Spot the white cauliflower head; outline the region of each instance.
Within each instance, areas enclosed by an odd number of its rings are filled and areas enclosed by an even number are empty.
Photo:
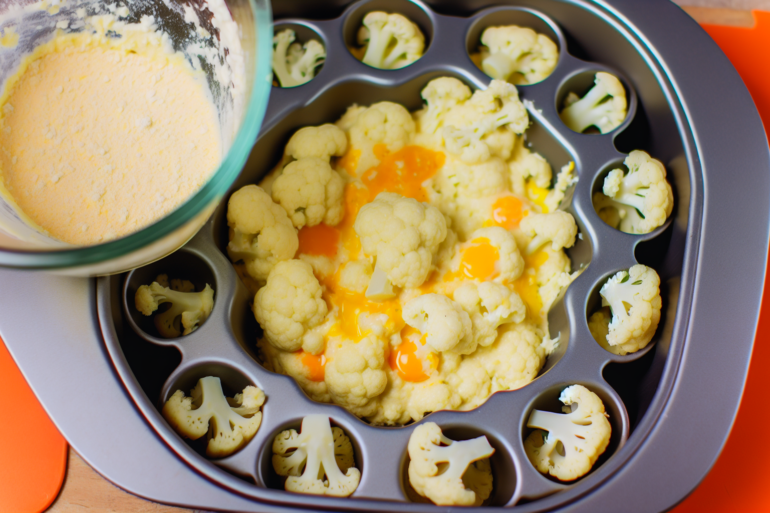
[[[314,226],[323,223],[330,226],[334,226],[340,222],[344,214],[343,194],[344,190],[344,181],[341,175],[332,169],[327,160],[315,157],[306,157],[288,164],[272,185],[272,194],[273,200],[285,209],[295,227],[299,229],[305,226]]]
[[[148,286],[144,285],[140,286],[135,295],[135,306],[143,315],[148,316],[155,312],[162,303],[172,303],[170,308],[154,317],[154,323],[161,336],[165,338],[174,338],[192,333],[207,319],[213,309],[214,303],[214,290],[207,284],[202,292],[181,292],[162,286],[157,281]]]
[[[525,252],[530,256],[546,244],[550,243],[551,248],[554,252],[574,245],[577,234],[577,225],[573,216],[565,211],[557,211],[547,214],[532,214],[524,218],[520,224],[520,229],[531,239]]]
[[[620,169],[614,169],[605,179],[602,193],[594,194],[594,206],[597,212],[608,223],[626,233],[639,234],[648,233],[664,224],[673,209],[674,199],[672,189],[666,178],[666,170],[661,162],[650,157],[646,152],[635,150],[625,159],[625,164],[629,170],[626,174]],[[612,216],[616,222],[608,221],[609,217],[602,211],[607,209],[615,210],[617,214]]]
[[[639,263],[628,270],[617,273],[604,284],[600,291],[603,306],[610,306],[612,313],[612,319],[608,326],[607,342],[610,346],[619,348],[628,353],[635,352],[645,347],[651,341],[659,323],[662,303],[659,289],[660,279],[655,270]]]
[[[452,159],[448,161],[442,169],[437,179],[437,183],[443,195],[462,202],[463,200],[485,198],[502,192],[508,189],[508,168],[501,158],[492,157],[481,164],[469,165],[459,160]]]
[[[349,132],[351,146],[358,149],[362,149],[372,147],[377,144],[384,144],[390,152],[395,152],[407,145],[415,130],[415,123],[409,111],[402,105],[390,102],[379,102],[359,112],[356,121],[350,128]]]
[[[341,428],[330,426],[329,418],[322,415],[309,415],[302,420],[301,434],[292,429],[281,432],[274,440],[272,448],[273,453],[272,462],[276,473],[281,476],[287,476],[285,490],[297,493],[344,497],[351,495],[356,489],[360,481],[360,471],[354,467],[355,463],[352,444]]]
[[[340,342],[338,346],[330,348],[326,366],[325,379],[329,392],[334,403],[343,406],[357,416],[364,417],[373,415],[378,406],[377,397],[383,393],[388,383],[388,377],[385,369],[386,359],[387,342],[374,334],[370,334],[357,342],[348,340]]]
[[[442,127],[445,115],[454,108],[465,103],[472,95],[470,88],[458,79],[450,77],[443,77],[432,80],[422,91],[421,95],[427,106],[416,115],[420,125],[420,132],[434,134]]]
[[[254,386],[247,386],[240,394],[236,394],[232,399],[224,397],[219,377],[208,376],[200,379],[188,398],[178,389],[164,404],[162,411],[164,417],[175,431],[184,437],[194,440],[208,434],[207,456],[218,458],[228,456],[242,447],[252,439],[261,424],[262,416],[260,409],[266,400],[262,390]]]
[[[487,227],[479,229],[472,233],[466,246],[481,243],[488,244],[495,248],[497,252],[496,271],[492,279],[498,283],[511,282],[520,277],[524,269],[525,263],[523,258],[520,253],[513,234],[507,230],[501,227]]]
[[[402,68],[418,60],[423,54],[425,39],[419,27],[403,15],[396,13],[391,14],[380,11],[371,11],[363,18],[363,25],[359,31],[357,38],[359,45],[366,45],[366,50],[362,60],[367,65],[380,69],[397,69]]]
[[[469,354],[475,350],[471,319],[458,303],[443,295],[430,293],[419,296],[406,303],[403,308],[402,315],[405,322],[426,336],[426,345],[430,347],[437,352],[446,352],[450,351],[460,354]]]
[[[332,124],[325,124],[317,127],[310,126],[302,128],[295,133],[290,139],[285,148],[285,154],[295,160],[313,157],[329,161],[331,157],[340,157],[344,155],[347,149],[347,137],[343,130]]]
[[[303,45],[295,42],[296,36],[295,32],[289,28],[274,35],[273,42],[272,67],[280,86],[284,88],[298,86],[308,82],[315,76],[316,70],[326,59],[326,51],[323,45],[317,40],[311,40]]]
[[[432,258],[447,235],[446,219],[437,208],[394,193],[383,192],[378,195],[373,202],[363,206],[359,212],[354,225],[355,231],[361,240],[363,250],[366,255],[376,256],[376,266],[384,271],[394,286],[409,288],[419,287],[426,279],[431,269]]]
[[[497,328],[505,323],[521,323],[526,315],[526,306],[519,295],[502,284],[491,282],[485,282],[478,284],[474,282],[466,282],[454,291],[454,299],[470,316],[473,328],[474,350],[476,344],[485,347],[490,345],[497,339],[498,333]]]
[[[285,210],[273,201],[266,192],[256,185],[247,185],[234,193],[228,202],[227,221],[232,231],[230,241],[227,247],[228,255],[233,262],[243,261],[248,275],[260,282],[264,282],[275,265],[279,262],[293,258],[299,246],[297,233]]]
[[[562,414],[533,410],[526,426],[535,429],[524,442],[525,451],[531,463],[542,473],[551,475],[563,481],[572,481],[588,473],[598,458],[605,450],[610,441],[611,429],[603,403],[597,395],[581,385],[573,385],[565,389],[561,394],[559,399],[564,405]],[[547,435],[543,436],[543,431],[547,431]]]
[[[322,289],[309,264],[299,260],[290,260],[278,263],[268,277],[266,285],[257,292],[254,302],[254,315],[263,329],[267,341],[278,349],[291,352],[301,349],[313,354],[319,354],[323,349],[323,343],[319,343],[319,335],[311,330],[322,323],[328,312],[326,303],[322,297]]]
[[[591,126],[597,127],[602,134],[606,134],[619,126],[625,120],[627,112],[626,92],[621,82],[615,76],[605,72],[598,72],[595,77],[595,84],[582,99],[572,92],[565,100],[565,108],[561,111],[560,116],[564,123],[572,130],[581,133]]]
[[[482,69],[489,76],[495,79],[509,81],[515,84],[531,84],[539,82],[548,77],[556,66],[559,53],[557,45],[546,36],[538,33],[529,28],[512,25],[508,26],[488,27],[481,36],[481,42],[486,48],[481,48]]]
[[[431,421],[416,427],[409,439],[408,450],[410,461],[408,469],[409,482],[418,494],[429,499],[439,506],[479,506],[490,496],[492,489],[491,469],[485,465],[474,469],[470,480],[475,486],[476,490],[466,487],[463,477],[473,462],[489,458],[495,451],[485,436],[463,441],[454,441],[444,436],[439,426]],[[489,470],[488,477],[476,475],[477,472],[485,473]]]

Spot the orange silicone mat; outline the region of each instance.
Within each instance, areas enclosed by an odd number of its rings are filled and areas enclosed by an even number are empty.
[[[770,512],[770,494],[767,489],[770,482],[770,466],[763,460],[769,454],[765,437],[770,429],[770,408],[767,403],[768,382],[764,380],[770,373],[770,298],[767,293],[770,282],[769,274],[765,281],[765,291],[755,344],[744,394],[735,424],[724,449],[712,470],[693,494],[674,510],[675,513],[732,512]],[[763,120],[766,131],[770,134],[770,12],[753,11],[755,24],[752,28],[703,25],[706,30],[720,46],[738,70],[751,93]],[[730,91],[726,91],[723,100],[729,102]]]
[[[2,341],[0,339],[0,403],[2,410],[0,417],[0,513],[37,513],[46,510],[57,496],[65,476],[67,460],[67,443],[51,421],[31,390]]]

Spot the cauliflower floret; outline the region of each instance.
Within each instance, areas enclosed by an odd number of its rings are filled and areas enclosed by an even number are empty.
[[[331,398],[325,381],[319,376],[313,375],[312,370],[302,360],[308,355],[302,351],[294,352],[286,352],[275,348],[263,338],[257,342],[257,347],[264,359],[266,368],[274,372],[289,376],[295,379],[300,387],[312,400],[320,402],[331,402]]]
[[[469,316],[458,303],[443,295],[437,294],[424,294],[411,300],[404,305],[402,313],[403,319],[406,323],[427,336],[425,344],[437,352],[446,352],[450,351],[460,354],[469,354],[475,350],[472,324]]]
[[[461,398],[452,388],[441,380],[437,378],[412,385],[406,406],[406,411],[410,419],[417,421],[421,420],[426,415],[430,413],[442,410],[455,410],[461,405]]]
[[[366,417],[374,414],[378,406],[377,397],[383,393],[388,383],[387,373],[385,369],[387,342],[374,334],[370,334],[357,342],[345,340],[331,348],[327,353],[326,375],[325,380],[333,402],[344,407],[359,417]]]
[[[326,50],[320,42],[313,40],[306,42],[304,46],[299,43],[295,43],[296,35],[292,29],[286,29],[275,35],[273,39],[272,67],[280,86],[284,88],[298,86],[308,82],[315,76],[316,70],[326,59]]]
[[[368,13],[364,18],[357,36],[357,43],[367,48],[361,61],[368,65],[380,69],[397,69],[402,68],[418,60],[423,55],[425,39],[419,27],[403,15],[395,13],[391,14],[380,11],[374,11]]]
[[[148,316],[158,310],[160,304],[171,303],[170,308],[154,317],[154,323],[161,336],[165,338],[174,338],[192,333],[209,317],[214,305],[214,290],[207,284],[202,292],[181,292],[162,286],[156,281],[149,286],[145,285],[140,286],[135,295],[135,306],[143,315]],[[183,282],[176,285],[184,285]]]
[[[629,171],[625,175],[621,169],[615,169],[605,178],[603,193],[594,194],[594,206],[597,212],[608,223],[626,233],[639,234],[648,233],[664,224],[673,209],[674,199],[672,189],[666,178],[666,170],[661,162],[652,158],[645,152],[638,150],[631,152],[624,162]],[[618,214],[610,216],[605,210],[616,210]]]
[[[322,323],[327,314],[327,306],[322,296],[322,289],[309,264],[298,260],[291,260],[278,263],[268,277],[266,285],[257,292],[253,306],[255,317],[264,331],[265,337],[270,344],[281,350],[291,352],[301,349],[312,354],[318,354],[323,351],[323,337],[311,330]]]
[[[557,63],[559,52],[557,45],[546,36],[538,33],[529,28],[512,25],[508,26],[488,27],[483,33],[481,37],[482,46],[480,52],[482,70],[489,76],[495,79],[509,81],[515,84],[532,84],[542,81],[550,75]]]
[[[285,483],[285,489],[292,492],[319,495],[346,497],[355,492],[360,480],[360,472],[355,466],[352,444],[341,428],[330,426],[329,418],[323,415],[310,415],[303,418],[300,435],[293,429],[281,432],[274,440],[272,448],[273,453],[272,462],[276,473],[281,476],[288,476]]]
[[[273,202],[269,195],[256,185],[247,185],[234,193],[229,200],[227,213],[228,225],[232,231],[227,249],[230,259],[235,263],[243,261],[248,274],[259,282],[264,282],[275,265],[279,262],[293,258],[299,247],[298,235],[285,211],[280,205]]]
[[[445,115],[457,106],[465,103],[472,95],[470,88],[458,79],[450,77],[443,77],[432,80],[422,91],[421,95],[427,106],[416,114],[420,128],[419,133],[434,134],[442,127]]]
[[[572,215],[563,211],[556,211],[548,214],[533,214],[526,217],[520,222],[520,228],[524,234],[531,238],[526,250],[526,255],[531,255],[550,241],[551,248],[554,252],[574,246],[577,234],[577,225]]]
[[[484,139],[503,127],[516,134],[522,134],[529,125],[529,117],[526,109],[520,100],[515,86],[501,80],[493,80],[486,90],[477,90],[469,100],[447,112],[444,117],[443,137],[446,149],[449,153],[459,156],[464,162],[471,164],[483,162],[490,158],[492,151]]]
[[[432,259],[447,234],[446,220],[439,210],[432,206],[394,193],[383,192],[378,195],[373,202],[363,206],[359,212],[353,227],[361,240],[364,253],[369,256],[376,256],[376,266],[386,272],[391,283],[397,287],[414,288],[420,286],[426,279],[431,268]]]
[[[561,119],[568,127],[576,132],[581,133],[591,126],[597,127],[601,133],[605,134],[615,129],[625,120],[627,112],[626,92],[621,82],[615,76],[605,72],[598,72],[595,77],[595,84],[581,100],[575,93],[570,93],[565,100],[565,106],[560,115]]]
[[[285,150],[285,154],[295,160],[313,157],[319,158],[328,162],[331,157],[340,157],[344,155],[347,149],[347,137],[343,130],[332,124],[326,124],[316,127],[304,127],[297,131],[291,138],[287,144]]]
[[[526,196],[526,186],[527,180],[531,179],[537,187],[544,189],[549,189],[553,178],[553,174],[551,166],[541,155],[526,148],[522,145],[517,149],[516,158],[509,163],[510,178],[513,192],[520,196]]]
[[[360,153],[354,174],[359,175],[378,164],[379,160],[375,154],[374,147],[381,144],[391,153],[399,151],[409,143],[415,131],[415,122],[407,109],[399,104],[388,102],[379,102],[365,109],[359,109],[350,114],[346,114],[343,119],[347,118],[344,124],[350,125],[349,131],[350,146]],[[355,116],[355,121],[351,118]]]
[[[454,291],[454,299],[470,316],[473,328],[474,351],[476,345],[484,347],[491,345],[498,336],[497,328],[505,323],[521,323],[526,315],[526,306],[518,294],[502,284],[491,282],[485,282],[478,284],[471,282],[466,282]]]
[[[603,306],[610,306],[612,313],[612,320],[608,325],[607,343],[612,347],[616,347],[627,353],[635,352],[647,346],[656,331],[660,318],[662,304],[659,287],[660,279],[655,270],[638,263],[627,271],[621,271],[609,279],[600,290]]]
[[[164,404],[162,411],[164,417],[175,431],[184,437],[194,440],[208,434],[207,456],[216,458],[228,456],[242,447],[252,439],[261,424],[262,416],[260,409],[266,400],[262,390],[254,386],[246,386],[240,394],[236,394],[232,399],[226,398],[222,390],[220,378],[209,376],[200,379],[188,398],[178,389]]]
[[[352,292],[363,293],[366,291],[372,278],[373,266],[369,260],[359,260],[357,261],[351,261],[345,264],[340,273],[340,286]]]
[[[344,188],[344,181],[341,175],[332,169],[328,162],[316,157],[306,157],[288,164],[272,185],[272,196],[274,201],[282,206],[287,212],[294,226],[299,229],[305,226],[314,226],[323,222],[329,226],[335,226],[340,222],[344,214],[343,196]]]
[[[564,200],[567,192],[578,180],[574,173],[575,165],[572,161],[561,168],[560,172],[558,173],[554,187],[548,192],[544,202],[544,213],[556,211]]]
[[[574,385],[564,389],[559,398],[564,405],[562,414],[533,410],[528,420],[527,427],[537,429],[526,438],[524,446],[529,460],[542,474],[549,474],[563,481],[572,481],[588,473],[593,465],[609,444],[611,433],[611,427],[601,399],[595,394],[581,385]],[[544,438],[542,430],[549,432]]]
[[[470,477],[475,489],[466,488],[463,477],[472,463],[476,461],[489,458],[495,451],[485,436],[463,441],[454,441],[444,436],[439,426],[431,421],[416,427],[409,439],[408,450],[410,461],[408,469],[409,482],[418,494],[429,499],[438,505],[445,506],[457,505],[468,506],[479,506],[490,496],[492,489],[491,467],[485,466],[476,467]],[[480,477],[477,472],[487,474]]]
[[[508,282],[512,282],[521,276],[524,269],[525,264],[512,233],[501,227],[494,226],[479,229],[472,233],[467,244],[474,244],[480,239],[496,248],[498,255],[498,259],[496,265],[496,273],[493,280],[499,283]]]
[[[502,192],[508,189],[507,170],[505,163],[499,158],[493,157],[482,163],[474,165],[469,165],[459,160],[452,159],[447,162],[441,170],[437,180],[437,184],[443,196],[462,202],[467,199],[476,199],[488,197]]]

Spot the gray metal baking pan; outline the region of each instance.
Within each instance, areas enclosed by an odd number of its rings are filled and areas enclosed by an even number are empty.
[[[467,38],[474,39],[483,25],[517,22],[551,34],[563,51],[558,67],[547,81],[520,89],[533,119],[530,142],[556,166],[575,159],[580,178],[570,208],[578,219],[585,241],[572,252],[574,264],[588,266],[552,314],[552,324],[568,341],[535,382],[517,391],[500,393],[472,413],[438,412],[427,417],[458,437],[486,434],[498,449],[493,464],[497,486],[489,506],[514,506],[515,511],[659,511],[671,507],[697,485],[714,461],[730,429],[741,394],[754,337],[765,269],[770,211],[770,158],[762,126],[746,88],[719,49],[684,13],[664,0],[595,2],[544,0],[497,5],[472,1],[429,4],[378,0],[352,3],[275,2],[276,26],[289,23],[315,31],[328,47],[329,59],[315,80],[299,89],[274,90],[261,136],[237,186],[256,182],[277,160],[280,149],[296,127],[335,120],[348,104],[393,100],[418,108],[420,89],[434,76],[453,75],[478,88],[489,82],[467,58]],[[25,293],[1,298],[0,332],[41,401],[70,442],[100,472],[128,490],[154,500],[198,508],[253,511],[305,509],[388,511],[431,511],[447,509],[405,502],[402,474],[406,442],[413,426],[391,429],[370,427],[338,407],[310,402],[290,378],[266,372],[254,358],[255,324],[247,312],[248,295],[222,252],[225,236],[221,209],[198,236],[180,252],[128,275],[87,281],[8,271],[0,274],[8,289]],[[569,487],[537,475],[522,453],[523,422],[531,407],[553,407],[558,388],[579,381],[601,395],[610,410],[615,435],[607,453],[591,474]],[[156,409],[169,393],[211,372],[235,390],[249,381],[263,388],[268,397],[260,432],[242,451],[227,459],[209,463],[168,428]],[[269,465],[269,442],[279,430],[298,423],[303,415],[325,412],[353,438],[362,474],[361,486],[350,500],[293,495],[279,490]],[[610,274],[637,261],[656,267],[663,280],[665,312],[653,346],[641,354],[617,358],[604,352],[587,332],[586,317],[597,301],[597,286]],[[672,222],[650,235],[632,236],[618,233],[601,222],[591,208],[590,195],[610,166],[638,147],[666,162],[678,201]],[[194,335],[175,341],[157,340],[122,298],[160,272],[197,274],[214,283],[218,299],[212,316]],[[406,13],[422,25],[431,43],[424,58],[401,71],[377,71],[355,61],[344,46],[362,14],[377,7]],[[628,121],[610,136],[572,134],[557,118],[555,105],[568,89],[585,87],[592,71],[610,69],[622,78],[633,99]],[[751,188],[734,186],[736,170],[750,170]],[[58,348],[53,352],[40,341],[48,339]]]

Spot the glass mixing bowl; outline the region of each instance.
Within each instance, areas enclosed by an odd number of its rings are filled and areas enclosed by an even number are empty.
[[[151,15],[159,29],[168,34],[175,49],[206,72],[208,85],[218,110],[223,133],[233,134],[223,138],[224,156],[217,170],[201,189],[167,216],[133,234],[98,245],[79,247],[65,244],[41,234],[22,221],[12,206],[0,198],[0,266],[23,269],[37,269],[77,276],[92,276],[122,272],[156,260],[176,250],[191,238],[206,221],[240,172],[253,146],[263,119],[271,87],[272,21],[270,2],[265,0],[47,0],[33,4],[28,0],[0,0],[0,90],[16,71],[23,57],[37,46],[51,39],[57,30],[76,31],[83,29],[83,15],[111,14],[130,23],[139,23]],[[232,80],[222,84],[219,78],[229,74]],[[224,66],[228,73],[219,73]]]

